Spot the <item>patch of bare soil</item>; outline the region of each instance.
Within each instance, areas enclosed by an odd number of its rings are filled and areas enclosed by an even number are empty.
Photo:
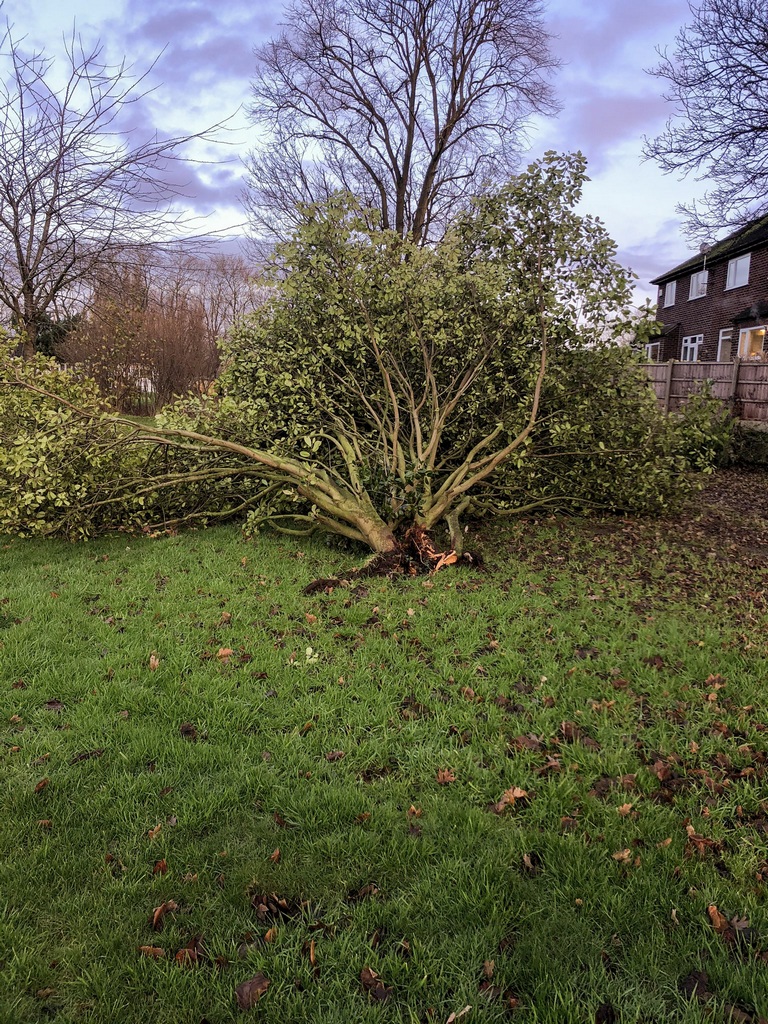
[[[701,491],[690,499],[682,513],[664,520],[684,540],[690,532],[692,541],[705,542],[711,547],[716,547],[724,557],[729,552],[733,555],[744,557],[749,561],[768,561],[768,472],[761,470],[730,469],[718,471]]]
[[[348,586],[362,579],[376,577],[392,578],[400,575],[412,576],[436,571],[446,566],[457,564],[479,567],[481,563],[479,554],[467,551],[458,554],[452,551],[438,550],[429,534],[419,526],[413,525],[405,533],[396,550],[376,554],[364,565],[340,577],[318,578],[305,587],[303,593],[307,595],[329,591],[339,586]]]

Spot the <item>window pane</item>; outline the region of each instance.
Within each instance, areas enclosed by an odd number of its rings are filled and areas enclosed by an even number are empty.
[[[739,351],[742,358],[751,359],[762,359],[765,353],[766,333],[766,327],[761,327],[741,331],[740,340]]]
[[[705,295],[707,289],[708,271],[704,270],[692,275],[690,280],[689,299],[694,299]]]
[[[748,284],[750,265],[750,254],[731,260],[728,265],[726,287],[728,289],[742,286]]]
[[[681,361],[697,361],[699,357],[699,351],[703,341],[703,335],[698,335],[694,336],[687,336],[682,339],[681,354]]]
[[[673,281],[666,284],[664,295],[664,307],[672,306],[675,302],[676,294],[676,281]]]

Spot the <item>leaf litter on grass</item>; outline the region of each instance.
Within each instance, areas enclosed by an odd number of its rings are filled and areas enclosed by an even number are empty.
[[[394,993],[388,1011],[403,1004],[417,1014],[435,1005],[437,1019],[462,1012],[465,999],[502,1019],[505,994],[543,1016],[540,991],[558,992],[577,1019],[661,1019],[642,993],[619,996],[643,970],[671,995],[665,1011],[671,1022],[691,998],[675,973],[708,971],[693,1001],[701,1013],[731,1008],[758,1024],[765,964],[759,937],[766,924],[759,900],[768,872],[762,851],[768,831],[768,808],[760,803],[766,775],[765,738],[758,683],[765,646],[763,583],[730,547],[696,565],[715,537],[704,524],[680,527],[680,546],[656,523],[609,521],[598,537],[589,521],[532,524],[510,538],[525,541],[505,592],[499,570],[477,583],[456,575],[430,581],[429,605],[420,605],[421,584],[405,580],[350,603],[347,590],[315,595],[309,623],[294,570],[258,568],[285,583],[251,605],[244,574],[238,615],[223,624],[220,595],[229,596],[235,576],[216,582],[212,560],[193,600],[211,605],[197,617],[227,630],[228,649],[252,651],[274,694],[266,700],[255,673],[233,678],[239,655],[221,665],[219,636],[200,637],[169,609],[178,570],[163,565],[147,573],[150,585],[125,596],[139,608],[160,572],[168,585],[140,615],[112,609],[127,631],[111,631],[113,678],[87,650],[67,686],[40,665],[9,664],[8,680],[25,677],[30,687],[11,691],[25,762],[16,769],[28,798],[35,781],[29,764],[50,750],[50,787],[28,811],[37,836],[41,809],[58,823],[47,839],[66,844],[75,838],[74,823],[58,813],[62,800],[92,802],[91,827],[125,862],[113,879],[141,877],[151,908],[165,879],[151,870],[160,860],[195,878],[195,906],[164,912],[163,965],[140,953],[160,987],[169,965],[191,961],[198,929],[216,946],[234,913],[222,907],[218,856],[227,848],[226,899],[239,877],[235,898],[263,935],[245,940],[232,920],[233,948],[244,941],[275,998],[322,962],[322,974],[300,993],[308,1020],[321,1021],[313,987],[327,999],[337,985],[375,1003],[358,974],[364,964]],[[390,921],[400,913],[411,922],[412,975],[426,978],[423,991],[397,970],[393,944],[402,934]],[[109,739],[116,726],[129,771],[107,756],[69,772],[60,770],[76,753],[118,746]],[[307,647],[306,629],[328,663],[286,668],[287,654]],[[343,957],[325,931],[313,933],[307,899],[354,953]],[[146,673],[146,653],[158,643],[149,614],[165,621],[160,669]],[[612,953],[611,991],[587,991],[607,949]],[[193,540],[226,548],[230,564],[240,566],[241,550],[223,531]],[[179,742],[179,722],[206,722],[208,743]],[[72,732],[58,731],[62,713],[40,714],[46,697],[63,704]],[[91,901],[92,876],[86,862],[73,888]],[[104,681],[104,700],[76,681],[81,673]],[[442,980],[441,964],[453,960],[461,994]],[[120,889],[115,897],[128,922],[132,908]],[[650,958],[643,952],[643,935],[661,944]],[[384,894],[360,897],[373,876]],[[45,860],[36,863],[38,885],[51,874]],[[503,800],[516,787],[536,799]],[[268,861],[285,828],[280,862]],[[136,934],[127,930],[123,948],[137,950]],[[374,926],[382,937],[375,951],[367,943]],[[451,772],[453,783],[437,784],[437,770]],[[483,962],[496,958],[495,974],[486,977]],[[526,926],[509,921],[527,906]],[[250,1009],[267,992],[255,984]],[[175,557],[182,558],[188,538],[178,539]],[[148,758],[158,774],[147,788]],[[495,952],[508,931],[515,944]],[[114,713],[130,708],[130,726]],[[245,896],[245,878],[259,878]],[[422,839],[407,834],[424,823]],[[200,1001],[197,1019],[212,1010]],[[500,803],[501,815],[482,813]]]

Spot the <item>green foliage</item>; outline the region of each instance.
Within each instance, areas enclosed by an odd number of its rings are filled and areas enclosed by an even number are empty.
[[[679,424],[661,413],[642,369],[628,348],[615,346],[567,351],[548,379],[543,398],[541,421],[519,463],[502,468],[499,481],[506,488],[505,509],[538,500],[546,502],[547,507],[582,513],[595,509],[656,514],[676,507],[696,484],[690,473],[691,465],[682,449]]]
[[[0,390],[0,499],[0,532],[28,535],[57,532],[76,539],[131,521],[128,507],[104,506],[98,515],[87,509],[90,502],[124,471],[128,455],[114,446],[115,430],[105,423],[106,409],[93,382],[77,378],[40,354],[27,361],[11,356],[11,342],[0,342],[0,358],[5,380]],[[25,383],[45,390],[55,397],[50,399],[26,388]],[[63,403],[73,403],[77,411]]]
[[[251,466],[225,464],[216,450],[188,450],[183,444],[171,446],[149,441],[154,431],[128,419],[116,419],[110,407],[101,399],[95,382],[63,370],[56,362],[39,355],[28,361],[10,356],[11,344],[3,341],[0,351],[3,379],[0,388],[0,498],[0,532],[25,536],[55,533],[75,540],[118,529],[169,527],[180,519],[208,522],[232,517],[245,499],[264,488],[258,479],[250,483]]]
[[[728,458],[729,465],[760,468],[768,468],[768,430],[753,429],[742,423],[737,423],[734,427]]]
[[[599,222],[574,212],[586,177],[584,158],[549,155],[495,193],[479,197],[436,248],[417,248],[389,232],[367,230],[353,203],[341,196],[314,214],[280,252],[280,273],[271,302],[235,327],[227,342],[222,389],[236,404],[242,426],[253,442],[271,436],[284,452],[299,446],[310,457],[303,437],[325,435],[320,452],[325,465],[339,465],[330,434],[340,427],[353,433],[358,447],[356,468],[381,517],[394,524],[420,518],[430,524],[437,494],[457,473],[468,479],[467,457],[479,443],[475,462],[513,444],[531,418],[543,347],[547,360],[537,426],[494,472],[452,503],[472,513],[498,513],[537,503],[578,510],[596,507],[653,512],[670,506],[690,488],[685,472],[704,463],[688,463],[673,424],[661,415],[629,351],[610,343],[628,332],[642,332],[644,320],[630,308],[631,276],[615,262],[615,246]],[[454,408],[441,420],[467,369],[475,374]],[[422,450],[434,430],[439,434],[435,452]]]
[[[657,512],[674,504],[691,486],[690,472],[708,467],[720,441],[705,398],[679,421],[662,416],[629,348],[613,343],[640,329],[631,304],[632,276],[616,262],[616,247],[598,220],[575,213],[587,172],[583,156],[549,154],[496,191],[479,197],[456,219],[439,245],[421,247],[391,231],[369,229],[369,215],[345,195],[308,210],[293,239],[278,250],[272,294],[264,306],[238,323],[228,336],[217,394],[168,407],[154,429],[132,431],[25,398],[34,425],[14,443],[25,452],[24,474],[15,477],[16,492],[36,495],[29,508],[22,503],[6,522],[28,530],[56,527],[56,505],[67,495],[92,525],[84,526],[69,505],[66,530],[75,535],[142,518],[155,524],[249,514],[249,530],[268,520],[290,530],[325,529],[382,551],[394,551],[407,528],[449,526],[454,547],[460,544],[458,515],[497,515],[535,508]],[[62,455],[40,480],[35,433],[47,438],[49,414],[66,417],[53,443]],[[96,400],[86,388],[75,404]]]
[[[734,436],[735,423],[724,403],[714,396],[711,382],[705,381],[700,389],[689,397],[676,419],[676,450],[695,471],[711,472],[714,467],[726,465],[729,460]]]

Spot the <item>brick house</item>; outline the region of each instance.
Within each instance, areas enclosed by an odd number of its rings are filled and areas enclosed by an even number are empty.
[[[661,333],[646,346],[647,357],[653,361],[729,361],[737,357],[751,361],[768,361],[768,215],[755,221],[650,282],[658,286],[657,320],[664,325]]]

